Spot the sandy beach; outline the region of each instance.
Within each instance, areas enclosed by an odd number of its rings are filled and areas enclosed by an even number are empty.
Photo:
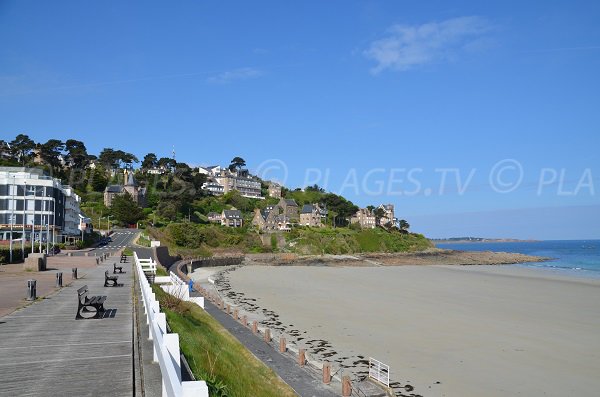
[[[397,395],[448,396],[597,396],[600,385],[600,280],[569,278],[534,269],[511,266],[392,266],[370,267],[282,266],[245,266],[226,274],[221,285],[223,294],[252,312],[264,315],[269,326],[280,330],[318,359],[329,358],[334,367],[345,366],[356,374],[364,374],[364,360],[370,356],[390,365]]]

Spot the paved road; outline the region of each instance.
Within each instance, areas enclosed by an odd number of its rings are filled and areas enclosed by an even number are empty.
[[[82,256],[87,254],[91,256],[96,254],[100,255],[106,252],[112,253],[121,249],[126,248],[130,248],[134,247],[133,243],[139,231],[138,229],[116,229],[111,236],[112,241],[106,245],[101,247],[93,248],[89,250],[83,250],[79,252],[73,252],[73,256]],[[64,254],[69,251],[63,251]]]
[[[133,345],[132,296],[133,270],[130,262],[124,265],[125,274],[118,275],[122,287],[104,287],[104,271],[112,268],[113,259],[96,267],[82,269],[81,278],[54,294],[0,319],[0,397],[25,396],[131,396],[134,389],[133,361],[132,353]],[[87,284],[91,295],[108,295],[105,305],[107,315],[103,319],[76,320],[77,302],[77,289]]]

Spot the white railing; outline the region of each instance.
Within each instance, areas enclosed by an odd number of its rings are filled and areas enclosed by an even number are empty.
[[[155,295],[152,290],[146,278],[142,264],[144,260],[140,260],[134,252],[136,264],[136,268],[142,294],[149,332],[150,338],[153,342],[153,360],[159,363],[162,376],[162,397],[208,397],[208,387],[204,381],[182,381],[179,342],[179,335],[174,333],[168,334],[166,327],[166,317],[164,313],[160,313],[159,302],[155,299]]]
[[[189,284],[184,281],[180,278],[174,273],[170,272],[171,285],[166,285],[160,286],[164,291],[184,301],[190,301],[194,303],[203,308],[204,308],[204,297],[190,297]]]
[[[152,273],[154,276],[156,273],[156,262],[155,262],[150,258],[144,259],[146,258],[138,258],[137,254],[138,253],[134,252],[134,258],[136,265],[137,265],[141,266],[142,270],[147,273]]]
[[[373,379],[381,383],[387,387],[389,387],[389,366],[373,358],[369,358],[369,378]]]

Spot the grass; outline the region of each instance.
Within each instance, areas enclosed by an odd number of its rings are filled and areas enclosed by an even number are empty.
[[[127,256],[133,256],[133,252],[131,248],[126,248],[123,250],[123,254]]]
[[[178,302],[175,306],[162,303],[170,299],[160,288],[154,286],[153,289],[165,313],[172,332],[179,333],[180,347],[187,360],[196,379],[201,379],[207,381],[211,396],[241,397],[245,396],[262,397],[288,397],[296,396],[295,392],[284,382],[279,378],[277,374],[261,362],[213,318],[197,306],[188,302]]]
[[[141,233],[137,241],[137,243],[138,245],[146,247],[150,247],[150,240],[146,237],[143,235]]]
[[[166,269],[159,265],[156,269],[156,276],[169,276],[169,275]]]

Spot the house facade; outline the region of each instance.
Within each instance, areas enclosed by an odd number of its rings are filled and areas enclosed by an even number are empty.
[[[273,231],[290,231],[292,225],[289,217],[279,211],[281,211],[278,205],[265,210],[255,209],[252,225],[262,231],[268,232]]]
[[[362,228],[376,228],[376,219],[375,215],[372,211],[367,208],[361,208],[351,217],[350,222],[352,224],[358,224]]]
[[[207,214],[207,218],[209,222],[214,223],[220,223],[221,221],[221,214],[216,212],[210,212]]]
[[[222,226],[233,227],[243,227],[243,220],[242,216],[241,211],[237,210],[223,210],[221,214],[221,219],[220,221]]]
[[[394,212],[394,205],[392,204],[381,204],[378,208],[382,209],[384,213],[384,216],[380,218],[379,223],[380,225],[385,226],[395,226],[396,222],[396,220]]]
[[[282,209],[282,213],[288,217],[293,221],[299,221],[299,208],[297,204],[294,199],[289,199],[281,198],[278,204],[278,206]]]
[[[300,225],[304,226],[319,227],[324,226],[323,221],[326,217],[326,211],[317,204],[305,204],[302,208],[300,212]]]
[[[282,186],[276,183],[270,183],[268,189],[268,195],[273,198],[281,199],[282,197]]]
[[[104,195],[104,202],[105,206],[110,207],[114,198],[121,195],[128,193],[137,204],[143,207],[146,201],[146,189],[139,187],[133,175],[133,172],[129,170],[124,170],[124,177],[125,185],[110,185],[105,188]]]

